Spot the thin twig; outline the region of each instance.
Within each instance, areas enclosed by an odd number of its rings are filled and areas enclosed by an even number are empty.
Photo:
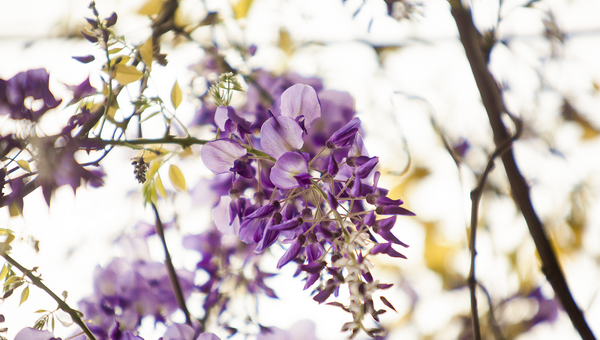
[[[496,319],[494,315],[494,311],[490,294],[489,293],[485,287],[479,283],[478,284],[479,288],[483,291],[486,296],[488,301],[489,311],[488,313],[490,326],[496,340],[503,340],[505,339],[502,333],[500,328],[497,323]]]
[[[551,285],[574,326],[584,340],[595,338],[582,312],[575,302],[567,284],[564,275],[541,222],[535,212],[530,198],[529,187],[517,167],[512,150],[508,149],[501,157],[510,185],[513,197],[524,217],[542,263],[542,271]],[[503,102],[501,93],[496,81],[487,68],[480,46],[481,35],[476,29],[473,22],[470,9],[464,7],[459,0],[450,0],[451,8],[451,13],[457,25],[461,41],[471,68],[492,128],[496,145],[501,145],[509,138],[509,133],[501,118],[501,114],[508,112]]]
[[[471,265],[468,281],[471,297],[471,306],[473,331],[475,339],[480,340],[481,336],[477,307],[476,290],[477,282],[475,272],[476,242],[476,234],[478,218],[478,212],[479,204],[487,178],[494,165],[494,162],[497,157],[510,149],[514,141],[520,137],[522,130],[522,125],[519,119],[511,116],[517,127],[517,131],[513,137],[507,140],[496,148],[489,158],[484,171],[480,176],[476,187],[472,190],[471,195],[472,204],[471,211],[470,236]]]
[[[43,290],[55,300],[58,304],[59,308],[70,315],[72,319],[82,330],[90,340],[96,340],[96,338],[82,320],[79,314],[80,313],[72,308],[62,299],[58,296],[44,284],[40,278],[34,275],[31,271],[27,269],[7,254],[3,252],[2,256],[5,260],[13,266],[17,268],[31,280],[34,285]]]
[[[186,320],[186,324],[192,326],[192,323],[189,311],[188,311],[180,284],[173,264],[169,253],[164,234],[164,228],[157,209],[155,204],[151,201],[151,205],[155,215],[156,220],[155,229],[161,240],[164,249],[165,255],[165,264],[167,268],[168,273],[170,282],[177,301],[179,307],[181,308],[185,315]]]

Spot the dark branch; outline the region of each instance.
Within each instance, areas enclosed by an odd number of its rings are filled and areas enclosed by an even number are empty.
[[[512,150],[508,149],[501,157],[508,178],[515,202],[523,214],[542,262],[542,270],[551,285],[574,326],[584,340],[595,338],[581,311],[578,307],[573,298],[565,279],[564,275],[541,222],[535,212],[530,199],[529,189],[516,164]],[[509,133],[501,118],[501,113],[507,113],[498,85],[488,69],[480,47],[481,35],[474,26],[470,10],[466,8],[457,0],[450,0],[451,7],[451,13],[455,20],[460,36],[461,42],[464,48],[492,128],[496,145],[502,145],[509,137]]]
[[[190,314],[187,308],[181,287],[173,264],[169,253],[164,234],[164,231],[162,222],[155,204],[151,202],[151,205],[155,215],[156,220],[155,229],[161,240],[164,249],[165,255],[165,264],[167,268],[168,273],[170,282],[177,301],[178,305],[182,310],[185,314],[186,322],[188,325],[192,326]]]

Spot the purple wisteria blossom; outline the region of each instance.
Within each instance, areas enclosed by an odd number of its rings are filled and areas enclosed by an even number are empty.
[[[306,159],[300,152],[286,152],[278,159],[271,171],[270,179],[279,189],[291,189],[301,187],[305,189],[312,183],[310,180],[311,176],[308,172],[308,164]]]
[[[201,158],[208,169],[217,174],[232,172],[246,178],[251,178],[253,173],[248,161],[245,157],[248,151],[237,142],[231,139],[220,139],[209,142],[204,145],[201,150]]]
[[[281,116],[271,118],[264,123],[261,129],[261,146],[264,152],[275,159],[279,159],[284,153],[301,149],[304,143],[302,137],[303,131],[299,124],[294,119],[287,117]]]
[[[303,84],[295,84],[282,93],[281,98],[281,103],[280,107],[282,116],[289,117],[297,121],[305,133],[312,125],[315,120],[321,116],[321,106],[315,90],[311,86]]]

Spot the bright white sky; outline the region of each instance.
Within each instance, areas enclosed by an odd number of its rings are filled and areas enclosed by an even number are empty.
[[[467,135],[473,144],[491,147],[490,130],[445,0],[425,0],[422,15],[413,22],[398,22],[386,17],[383,1],[370,0],[353,20],[351,15],[362,1],[294,1],[256,0],[246,22],[245,42],[258,44],[259,50],[250,63],[279,72],[287,66],[305,75],[319,75],[328,88],[349,91],[356,99],[356,107],[367,131],[367,146],[371,154],[379,156],[384,170],[399,171],[406,165],[406,144],[414,164],[426,165],[432,172],[430,179],[408,190],[402,199],[425,221],[440,220],[446,239],[464,247],[470,204],[468,194],[474,183],[469,171],[458,172],[430,126],[431,113],[453,142]],[[6,209],[0,211],[0,222],[25,237],[32,236],[41,241],[41,252],[36,255],[25,243],[15,247],[14,257],[29,267],[38,266],[47,284],[58,292],[68,289],[71,303],[92,293],[91,277],[96,263],[104,264],[120,250],[112,244],[122,231],[131,229],[139,219],[152,223],[152,215],[143,210],[129,161],[134,152],[114,151],[104,164],[107,185],[100,189],[80,189],[75,199],[70,188],[59,189],[49,211],[39,191],[27,197],[24,218],[9,218]],[[537,74],[544,75],[544,84],[560,89],[590,119],[600,124],[600,95],[592,91],[591,82],[600,83],[600,27],[597,23],[600,2],[590,0],[543,2],[552,7],[565,32],[582,32],[566,42],[561,63],[540,58],[549,49],[543,39],[533,37],[543,30],[538,12],[518,8],[519,1],[506,1],[505,24],[499,35],[527,35],[512,42],[512,51],[502,45],[493,51],[492,66],[500,80],[512,84],[506,94],[511,108],[525,119],[549,128],[558,124],[556,109],[560,99],[548,92],[537,99],[534,92],[540,85]],[[89,16],[88,1],[66,1],[23,0],[0,2],[0,77],[5,79],[30,68],[46,67],[51,75],[51,90],[68,103],[63,84],[78,84],[91,74],[92,84],[99,86],[97,64],[82,65],[69,57],[97,53],[94,46],[79,39],[64,40],[50,38],[82,24],[84,16]],[[552,222],[565,217],[565,200],[572,185],[586,179],[591,193],[599,190],[600,161],[590,156],[600,154],[599,141],[580,142],[577,126],[565,124],[552,136],[543,136],[566,155],[562,160],[544,153],[544,146],[526,140],[516,149],[517,159],[532,184],[534,202],[541,217]],[[403,218],[396,234],[412,246],[404,253],[410,258],[399,264],[403,274],[423,298],[416,310],[416,324],[399,328],[390,339],[417,339],[419,334],[443,331],[441,339],[456,337],[456,327],[445,327],[453,313],[468,309],[468,292],[442,292],[440,280],[423,267],[424,232],[420,224]],[[520,245],[529,232],[507,202],[495,202],[499,205],[488,214],[488,229],[478,233],[478,277],[495,296],[506,297],[515,293],[515,281],[508,280],[501,254]],[[290,280],[295,268],[286,267],[272,284],[283,299],[261,301],[262,322],[285,329],[304,317],[316,321],[319,339],[344,339],[338,329],[349,318],[336,308],[313,304],[298,280]],[[599,269],[590,257],[583,255],[562,260],[574,293],[596,334],[600,334]],[[170,64],[153,75],[158,93],[167,97],[173,83],[188,84],[192,75],[187,66],[200,60],[202,52],[189,43],[168,48]],[[115,11],[120,15],[116,29],[132,43],[140,43],[149,36],[148,20],[134,13],[143,1],[100,1],[96,4],[104,17]],[[29,301],[17,309],[18,299],[10,299],[0,306],[0,313],[7,317],[10,338],[34,321],[33,310],[54,308],[55,303],[34,288]],[[191,210],[190,199],[180,198],[176,209],[183,232],[200,232],[208,210]],[[576,336],[564,314],[557,324],[540,326],[522,339],[567,339]],[[591,213],[584,249],[589,254],[600,256],[600,214]],[[291,58],[275,47],[281,25],[301,44]],[[401,314],[386,313],[383,320],[394,324],[408,306],[405,295],[398,289],[386,294]],[[195,161],[180,162],[189,184],[210,174]],[[484,1],[475,1],[477,23],[487,28],[496,16],[494,10],[480,9]],[[369,44],[401,44],[404,48],[387,52],[383,65]],[[175,264],[192,268],[198,258],[174,250]],[[460,272],[468,272],[467,250],[453,260]],[[202,6],[189,1],[185,5],[191,18],[203,16]],[[177,115],[188,121],[193,113],[192,103],[183,103]],[[470,155],[472,164],[484,165],[486,157],[481,149]],[[534,259],[533,247],[526,241],[520,254]],[[207,1],[210,7],[227,9],[227,1]],[[392,273],[381,273],[382,281],[399,282]],[[399,179],[389,175],[383,180],[389,185],[399,184]],[[174,209],[172,204],[163,207],[165,220]],[[589,210],[600,212],[597,196]],[[242,37],[233,27],[229,26],[233,37]],[[502,172],[492,173],[492,180],[498,180]],[[208,38],[200,31],[195,36],[200,40]],[[57,127],[48,121],[47,132]],[[430,108],[414,96],[428,100]],[[65,119],[65,114],[55,113],[56,119]],[[179,242],[175,235],[170,235],[172,244]],[[5,132],[6,124],[0,124],[0,132]],[[545,282],[539,274],[533,280]],[[366,30],[372,18],[371,33]]]

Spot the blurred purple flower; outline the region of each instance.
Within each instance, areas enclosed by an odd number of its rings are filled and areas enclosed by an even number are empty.
[[[48,331],[39,330],[29,327],[27,327],[18,332],[14,339],[15,340],[48,340],[61,339],[59,338],[55,338],[52,333]]]
[[[32,121],[38,121],[41,116],[49,110],[57,107],[62,101],[55,98],[49,89],[49,75],[45,69],[40,68],[21,72],[8,80],[0,79],[0,115],[4,115],[9,114],[12,119],[26,119]],[[25,102],[27,98],[31,98],[44,101],[41,108],[35,111],[31,108],[25,107]]]
[[[89,81],[89,77],[80,84],[75,86],[67,85],[66,85],[69,90],[73,92],[73,98],[70,103],[70,104],[78,102],[81,99],[88,96],[92,95],[96,93],[96,88],[92,87]]]

